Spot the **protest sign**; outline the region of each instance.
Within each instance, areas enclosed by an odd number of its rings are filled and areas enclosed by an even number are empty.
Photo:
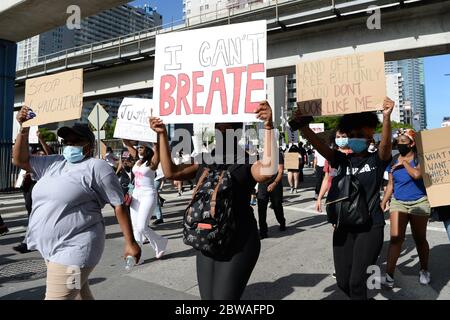
[[[384,60],[384,55],[382,51],[367,53],[361,53],[312,61],[305,61],[297,64],[297,104],[302,114],[315,116],[326,115],[334,115],[381,110],[383,101],[386,96],[386,84]]]
[[[33,110],[36,115],[35,118],[24,122],[23,126],[26,127],[57,122],[71,120],[80,118],[83,104],[83,69],[63,72],[57,74],[30,79],[26,80],[25,85],[25,100],[24,104]]]
[[[325,131],[324,127],[324,123],[310,123],[309,125],[310,129],[316,133],[320,133]]]
[[[118,112],[116,125],[114,133],[114,138],[118,138],[132,140],[151,142],[157,142],[157,137],[156,133],[149,127],[149,118],[151,115],[156,116],[158,115],[155,111],[153,100],[149,99],[133,98],[124,98],[119,108]]]
[[[450,127],[418,132],[416,141],[421,170],[429,201],[432,207],[450,205],[450,199],[449,195],[450,189],[450,140],[448,139],[450,136]]]
[[[298,170],[299,168],[299,154],[296,152],[286,152],[284,156],[284,168],[287,169],[293,169]]]
[[[257,121],[254,112],[260,101],[266,99],[265,87],[266,79],[266,21],[250,22],[157,35],[156,42],[154,81],[154,100],[158,102],[159,116],[167,123],[200,123],[223,122],[252,122]]]

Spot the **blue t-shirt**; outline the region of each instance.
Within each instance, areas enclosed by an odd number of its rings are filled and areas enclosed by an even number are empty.
[[[424,184],[422,179],[416,180],[412,178],[404,167],[395,169],[393,173],[394,191],[394,196],[396,200],[405,201],[415,201],[427,195]],[[410,161],[410,165],[414,168],[416,167],[414,160]],[[391,165],[389,165],[386,169],[389,173],[391,169]],[[397,159],[394,164],[395,164],[399,161]]]

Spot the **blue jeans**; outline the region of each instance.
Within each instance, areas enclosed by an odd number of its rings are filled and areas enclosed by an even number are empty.
[[[450,240],[450,219],[446,219],[448,220],[444,220],[443,222],[447,232],[449,240]]]
[[[154,213],[157,219],[162,219],[162,213],[160,205],[159,196],[159,191],[162,179],[155,181],[155,188],[157,192],[157,197],[156,202],[155,213]]]

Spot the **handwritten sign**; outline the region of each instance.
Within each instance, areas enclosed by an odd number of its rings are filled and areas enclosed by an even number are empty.
[[[285,169],[291,169],[298,170],[299,168],[299,154],[296,152],[286,152],[284,158],[284,165]]]
[[[386,83],[384,61],[384,52],[361,53],[313,61],[307,61],[297,64],[297,105],[303,114],[315,116],[345,114],[381,110],[383,101],[386,95]]]
[[[200,123],[223,122],[253,122],[257,120],[253,112],[260,102],[266,98],[265,88],[266,76],[266,21],[251,22],[158,35],[156,39],[156,44],[154,82],[154,100],[158,102],[159,116],[167,123]]]
[[[316,133],[320,133],[325,131],[324,127],[324,123],[310,123],[309,125],[310,129]]]
[[[36,113],[36,117],[28,121],[24,122],[23,126],[26,127],[57,122],[71,120],[80,118],[83,104],[83,69],[63,72],[57,74],[26,80],[25,87],[25,105],[29,107]]]
[[[157,113],[154,107],[153,99],[128,98],[124,98],[119,108],[118,112],[116,125],[113,137],[118,138],[150,142],[157,142],[157,135],[149,126],[149,118],[152,114],[157,117]]]
[[[448,195],[450,190],[450,142],[448,138],[450,135],[450,127],[424,131],[418,133],[417,138],[417,146],[423,179],[426,188],[429,201],[432,207],[450,205],[450,199]]]

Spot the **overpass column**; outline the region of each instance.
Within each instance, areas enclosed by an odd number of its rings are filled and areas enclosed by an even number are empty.
[[[14,92],[16,61],[17,48],[16,43],[0,39],[0,191],[10,187],[12,169],[11,160],[13,117]]]

